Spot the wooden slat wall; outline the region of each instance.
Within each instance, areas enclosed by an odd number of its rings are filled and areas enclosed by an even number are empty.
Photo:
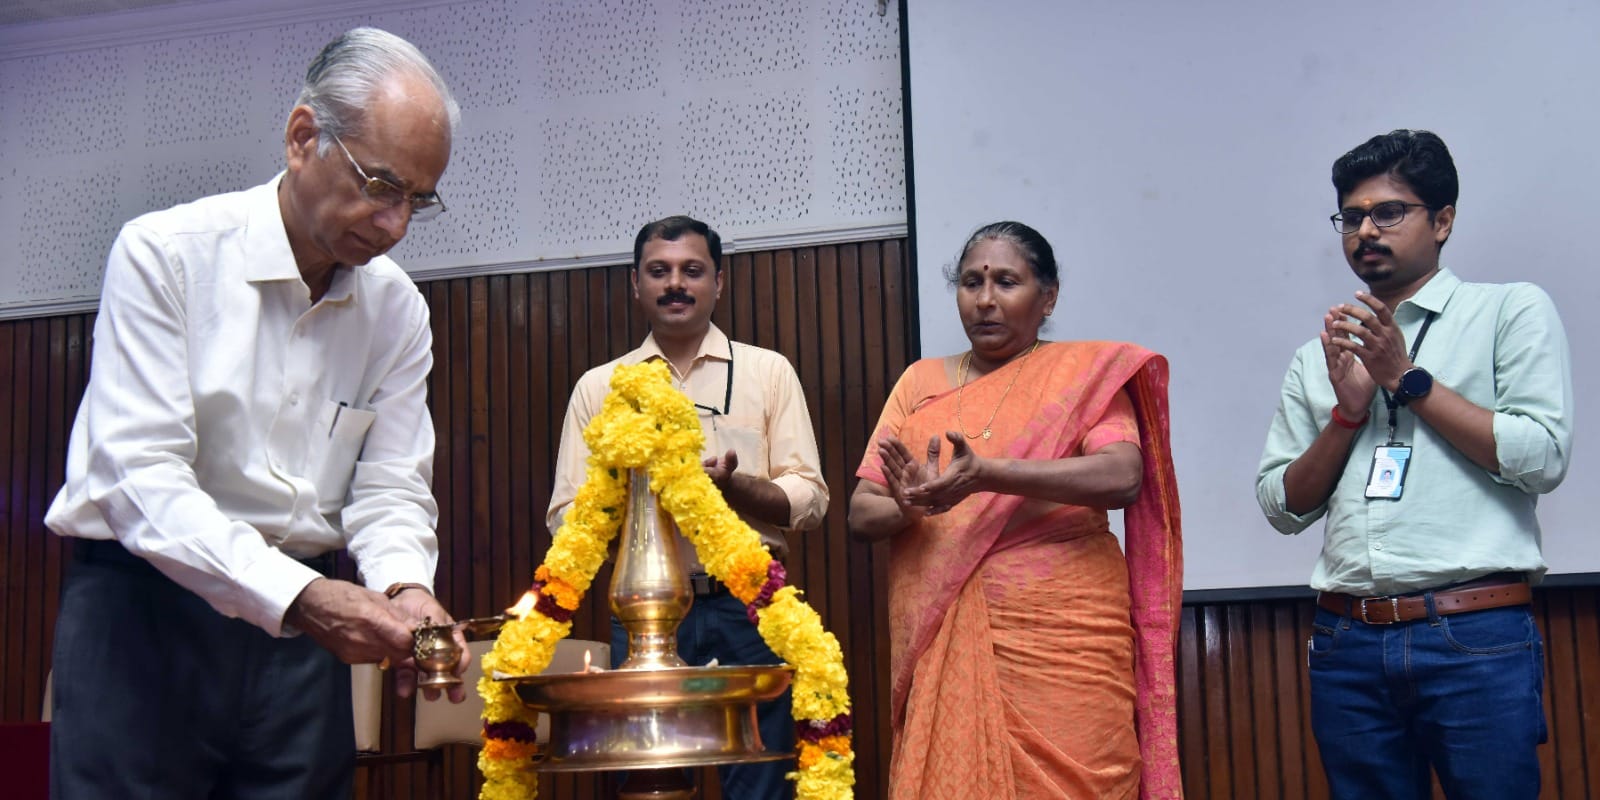
[[[582,371],[634,347],[646,330],[631,300],[627,267],[435,281],[421,286],[435,314],[436,366],[430,389],[439,442],[434,486],[441,505],[442,555],[437,586],[449,608],[462,616],[494,613],[521,594],[549,540],[543,517],[566,396]],[[790,572],[844,646],[856,701],[859,797],[883,797],[888,763],[884,551],[844,537],[845,506],[869,428],[910,351],[904,239],[732,255],[727,261],[728,286],[715,321],[737,339],[780,350],[794,362],[806,391],[832,496],[826,530],[798,537]],[[1190,798],[1317,798],[1327,796],[1307,719],[1304,647],[1312,611],[1307,601],[1195,604],[1185,608],[1179,659],[1181,744]],[[82,390],[92,315],[0,322],[0,722],[37,721],[64,559],[58,540],[43,529],[42,513],[61,482],[67,430]],[[1552,744],[1542,749],[1546,798],[1600,797],[1600,726],[1600,588],[1538,590],[1537,613],[1547,638],[1547,699]],[[360,770],[364,797],[421,798],[427,795],[423,763],[384,763]],[[470,748],[449,748],[443,763],[446,797],[470,797],[477,781]],[[411,707],[390,700],[386,708],[385,752],[409,750]],[[589,776],[564,776],[547,782],[546,798],[595,798],[600,790]],[[578,617],[574,636],[605,639],[608,611],[591,596]]]
[[[1315,605],[1307,600],[1185,606],[1179,644],[1180,750],[1188,798],[1270,798],[1324,800],[1329,796],[1310,726],[1306,647]],[[1542,771],[1542,798],[1568,800],[1600,799],[1600,587],[1536,589],[1534,615],[1546,639],[1546,714],[1550,731],[1549,743],[1539,749]],[[1435,786],[1435,798],[1445,797]]]

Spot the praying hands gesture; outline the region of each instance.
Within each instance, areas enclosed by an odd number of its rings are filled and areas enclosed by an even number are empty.
[[[968,496],[980,490],[984,460],[974,453],[960,434],[948,431],[945,435],[952,444],[952,459],[945,467],[940,467],[942,444],[939,436],[929,437],[925,461],[919,462],[908,447],[894,435],[886,435],[878,441],[878,451],[882,460],[885,485],[862,480],[851,502],[851,528],[867,538],[878,538],[898,532],[927,516],[945,513]]]
[[[1349,304],[1331,306],[1324,318],[1324,330],[1320,335],[1330,379],[1342,415],[1352,421],[1365,416],[1377,387],[1381,385],[1393,392],[1402,373],[1413,366],[1407,354],[1405,339],[1389,308],[1369,292],[1357,292],[1356,297],[1365,307]]]
[[[926,461],[918,462],[909,448],[894,435],[880,437],[877,448],[883,465],[884,484],[862,479],[850,500],[849,527],[854,536],[870,541],[890,537],[929,516],[943,514],[973,494],[985,492],[1016,495],[1050,502],[1110,509],[1126,507],[1137,499],[1142,485],[1143,460],[1139,446],[1129,442],[1114,442],[1085,455],[1054,459],[987,458],[978,456],[958,432],[946,431],[952,449],[949,464],[939,467],[943,444],[937,435],[929,440]]]

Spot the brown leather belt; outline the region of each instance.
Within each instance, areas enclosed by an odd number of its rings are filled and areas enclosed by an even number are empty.
[[[1497,575],[1452,588],[1432,591],[1435,612],[1441,616],[1503,607],[1530,604],[1532,591],[1524,578]],[[1358,597],[1339,593],[1323,592],[1318,595],[1318,606],[1330,612],[1372,624],[1390,624],[1428,618],[1425,593],[1378,597]]]

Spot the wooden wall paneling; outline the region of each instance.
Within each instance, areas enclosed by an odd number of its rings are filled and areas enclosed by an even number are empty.
[[[488,455],[485,479],[488,505],[486,512],[488,523],[482,530],[474,530],[474,536],[487,538],[488,561],[485,568],[489,576],[488,605],[504,602],[515,590],[511,587],[522,580],[511,561],[512,541],[515,535],[510,520],[510,493],[523,491],[510,482],[509,457],[515,446],[508,429],[512,406],[508,391],[510,334],[507,322],[507,275],[486,278],[488,312],[486,344],[487,369],[485,447]],[[519,407],[515,414],[526,417],[526,410]]]
[[[1558,787],[1561,797],[1600,797],[1600,688],[1600,633],[1596,599],[1600,592],[1592,588],[1540,594],[1545,596],[1542,618],[1546,655],[1546,716],[1550,731],[1550,743],[1542,752],[1542,771],[1545,787]]]
[[[509,582],[498,594],[493,606],[512,604],[532,584],[534,530],[543,524],[535,520],[531,449],[531,415],[536,407],[528,401],[532,393],[530,377],[529,294],[527,275],[512,275],[507,278],[504,290],[506,300],[505,341],[505,388],[499,393],[506,433],[504,441],[505,459],[503,489],[509,496],[504,511],[506,518],[502,524],[508,548],[505,572]],[[466,612],[475,616],[499,610],[491,608],[480,612],[475,609]]]
[[[1251,667],[1249,691],[1251,716],[1248,720],[1253,748],[1255,796],[1264,800],[1276,800],[1283,797],[1281,782],[1282,768],[1276,731],[1277,715],[1280,709],[1276,663],[1278,655],[1274,642],[1282,639],[1272,626],[1271,607],[1265,604],[1252,604],[1242,609],[1246,622],[1246,649]]]
[[[752,319],[751,338],[744,340],[766,349],[778,350],[777,316],[775,310],[780,303],[789,302],[791,298],[779,298],[775,286],[776,279],[774,254],[768,250],[751,254],[752,299],[751,303]]]
[[[731,265],[725,269],[724,302],[718,302],[717,311],[729,313],[729,326],[722,329],[732,339],[754,344],[754,321],[757,310],[755,296],[754,263],[752,253],[741,252],[733,254],[729,259]]]
[[[26,387],[30,422],[28,436],[28,465],[25,501],[24,559],[31,564],[42,565],[46,533],[42,521],[46,504],[44,470],[34,467],[48,463],[49,445],[48,412],[49,356],[50,348],[48,320],[28,320],[30,359]],[[43,658],[39,646],[45,621],[40,616],[40,569],[35,568],[22,573],[22,598],[24,606],[25,622],[22,632],[24,667],[21,697],[25,703],[42,695]]]
[[[837,246],[839,320],[841,348],[837,352],[843,397],[839,430],[829,435],[841,444],[842,461],[835,466],[831,514],[835,522],[847,522],[849,495],[855,484],[854,473],[864,453],[865,429],[874,423],[877,409],[867,406],[864,346],[870,328],[864,319],[869,313],[875,318],[880,315],[869,312],[862,286],[862,267],[858,245],[845,244]],[[835,574],[836,567],[845,565],[849,549],[844,527],[839,528],[841,535],[829,550],[828,574]],[[844,580],[830,584],[825,608],[842,610],[850,608]],[[837,614],[847,637],[854,620],[849,614]]]
[[[1201,640],[1203,633],[1200,610],[1197,606],[1186,606],[1182,609],[1176,663],[1176,687],[1178,694],[1179,740],[1179,755],[1183,770],[1183,784],[1186,798],[1198,798],[1207,796],[1209,791],[1208,758],[1203,667],[1202,660],[1205,649]]]
[[[842,433],[847,431],[850,421],[847,416],[849,386],[843,353],[857,345],[845,334],[844,296],[852,290],[845,286],[840,276],[838,248],[821,248],[816,262],[819,312],[818,321],[819,352],[827,355],[820,364],[821,406],[815,427],[825,480],[829,490],[829,503],[825,521],[842,520],[847,514],[848,492],[852,484],[847,475],[847,456]],[[826,608],[826,588],[820,586],[821,577],[827,575],[830,566],[825,533],[820,537],[813,535],[805,542],[805,577],[809,600]]]
[[[1306,796],[1303,747],[1299,722],[1305,711],[1300,704],[1301,690],[1301,666],[1305,661],[1305,647],[1297,635],[1295,607],[1289,603],[1277,602],[1264,609],[1270,619],[1263,620],[1262,633],[1271,649],[1273,689],[1268,704],[1272,712],[1261,735],[1276,748],[1278,776],[1275,795],[1292,800]]]
[[[1570,645],[1578,662],[1576,685],[1578,689],[1583,710],[1579,717],[1584,726],[1573,756],[1584,765],[1584,780],[1569,793],[1574,797],[1600,798],[1600,586],[1572,590],[1574,601],[1574,635]],[[1569,739],[1577,734],[1565,732]]]
[[[1580,728],[1576,716],[1580,708],[1579,697],[1569,696],[1581,692],[1576,681],[1575,653],[1562,646],[1573,638],[1572,595],[1545,597],[1535,610],[1545,642],[1545,691],[1543,695],[1544,712],[1552,746],[1544,748],[1541,759],[1541,784],[1550,786],[1581,785],[1583,766],[1579,758],[1577,764],[1550,757],[1552,750],[1564,749],[1567,743],[1560,734]]]
[[[471,514],[468,528],[457,533],[468,537],[473,566],[474,608],[494,603],[494,528],[490,510],[490,490],[495,478],[490,468],[491,432],[488,425],[490,398],[488,308],[487,277],[475,277],[466,280],[469,297],[469,357],[470,417],[468,421],[471,458],[469,473]]]
[[[1256,685],[1252,675],[1253,662],[1247,648],[1248,634],[1246,607],[1240,604],[1226,606],[1223,616],[1225,648],[1223,654],[1225,693],[1228,701],[1226,714],[1231,776],[1236,797],[1253,797],[1256,793],[1253,767],[1250,760],[1253,755],[1253,733],[1251,725],[1252,688]]]
[[[578,374],[587,369],[604,363],[612,358],[612,339],[609,335],[609,319],[612,310],[611,297],[608,275],[612,270],[603,268],[582,271],[587,280],[585,288],[587,301],[583,309],[583,318],[578,320],[570,333],[575,343],[588,345],[587,356],[581,365],[583,369]]]
[[[16,458],[17,448],[13,445],[17,419],[16,334],[19,323],[12,321],[0,322],[0,582],[0,618],[6,633],[0,642],[0,713],[5,720],[37,721],[38,709],[33,717],[28,716],[21,696],[24,667],[19,656],[21,631],[26,614],[21,595],[22,584],[20,572],[28,567],[22,542],[22,528],[14,521],[19,515],[17,511],[18,485],[24,480],[26,465]]]
[[[550,534],[544,522],[553,480],[553,459],[546,454],[555,452],[558,446],[561,421],[566,406],[555,401],[550,372],[551,354],[548,307],[549,273],[534,273],[526,276],[527,312],[525,339],[519,343],[527,352],[528,373],[524,392],[519,396],[513,393],[514,401],[525,409],[529,427],[526,448],[529,470],[525,487],[528,498],[528,551],[519,562],[530,582],[538,558],[548,547]],[[510,601],[521,599],[519,591]]]
[[[10,557],[18,564],[37,568],[30,558],[29,542],[31,525],[28,492],[33,471],[32,446],[34,429],[31,387],[34,357],[32,320],[15,322],[12,356],[15,360],[13,382],[9,387],[12,394],[11,478],[8,482],[10,501]],[[29,705],[26,690],[32,670],[30,652],[24,644],[31,621],[26,570],[18,569],[7,576],[11,587],[12,618],[15,626],[5,638],[6,660],[16,668],[6,689],[6,706],[11,709],[21,709]]]
[[[1227,664],[1225,658],[1226,637],[1225,632],[1226,607],[1211,606],[1202,609],[1198,620],[1202,637],[1202,690],[1204,694],[1204,722],[1205,738],[1208,746],[1205,761],[1208,767],[1207,774],[1209,791],[1202,796],[1220,798],[1235,797],[1234,785],[1230,779],[1233,772],[1228,724],[1229,716],[1229,700],[1227,692]]]

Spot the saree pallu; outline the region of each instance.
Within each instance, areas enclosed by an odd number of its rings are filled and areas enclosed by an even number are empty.
[[[974,494],[944,514],[929,517],[892,539],[890,568],[891,707],[895,752],[891,775],[891,797],[1051,797],[1096,798],[1122,791],[1128,758],[1091,752],[1071,737],[1053,739],[1017,709],[1052,709],[1060,672],[1082,669],[1066,661],[1079,645],[1094,646],[1133,685],[1132,710],[1138,753],[1134,765],[1141,799],[1182,797],[1177,751],[1174,658],[1181,601],[1181,538],[1178,500],[1168,441],[1165,359],[1134,345],[1076,341],[1043,345],[1016,369],[1001,368],[955,392],[940,359],[919,361],[900,378],[876,437],[893,433],[918,454],[929,438],[955,428],[958,397],[968,426],[995,410],[992,440],[972,439],[969,445],[982,457],[1048,460],[1078,455],[1085,436],[1124,388],[1132,402],[1144,466],[1141,495],[1125,512],[1126,567],[1106,569],[1104,512],[1004,495]],[[1126,573],[1126,601],[1097,600],[1092,614],[1054,594],[1108,581],[1115,588]],[[1091,727],[1114,726],[1127,712],[1110,685],[1093,705],[1073,711]],[[1132,672],[1117,664],[1114,628],[1118,622],[1132,625]],[[1096,571],[1080,575],[1055,562],[1074,548],[1100,548],[1082,566]],[[858,476],[883,483],[875,445],[868,450]],[[1047,639],[1026,630],[1059,622],[1072,630]],[[1025,650],[1054,660],[1001,663]],[[1028,591],[995,594],[1007,580],[1022,580]],[[997,711],[968,706],[974,697],[1002,704]],[[940,460],[948,464],[950,448],[946,442]],[[1031,636],[1035,647],[1014,645]]]

